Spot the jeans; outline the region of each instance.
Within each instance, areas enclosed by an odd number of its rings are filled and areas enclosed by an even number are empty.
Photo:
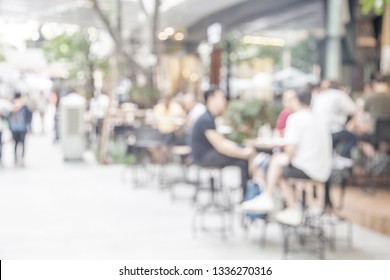
[[[16,163],[19,159],[24,159],[25,149],[25,143],[26,131],[23,131],[19,132],[12,132],[12,134],[14,141],[15,144],[14,149],[14,159]],[[19,144],[21,145],[21,149],[22,149],[21,153],[21,157],[19,157],[18,152],[18,148]]]
[[[352,149],[356,144],[357,142],[357,137],[352,133],[346,130],[343,130],[332,134],[333,149],[336,149],[340,144],[340,156],[350,158]]]

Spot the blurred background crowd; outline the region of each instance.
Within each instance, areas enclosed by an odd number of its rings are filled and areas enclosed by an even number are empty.
[[[3,0],[0,4],[0,185],[3,171],[33,168],[32,154],[39,157],[35,140],[50,139],[50,148],[58,149],[64,162],[92,162],[105,165],[121,165],[130,173],[134,185],[145,184],[156,174],[149,166],[158,168],[159,186],[171,188],[179,182],[194,185],[189,175],[194,167],[214,172],[229,166],[240,167],[240,176],[236,173],[238,196],[228,200],[227,212],[242,211],[257,214],[263,220],[277,210],[274,218],[279,223],[294,227],[302,225],[304,217],[297,188],[292,188],[288,181],[292,178],[323,184],[359,187],[372,199],[379,190],[386,203],[389,199],[390,163],[390,1],[358,0],[273,1],[245,0],[214,1],[190,0],[95,0],[62,1],[24,0],[19,1]],[[381,225],[377,231],[390,234],[390,218],[383,202],[377,204]],[[282,192],[284,207],[278,207],[275,191]],[[262,194],[251,197],[248,193],[254,184]],[[364,224],[355,217],[356,210],[350,210],[349,219]],[[216,206],[214,199],[215,188],[211,185],[211,205]],[[174,163],[181,168],[173,171],[168,168]],[[197,186],[193,200],[197,200],[199,184],[195,182]],[[203,215],[208,211],[196,208]],[[325,208],[331,204],[328,198]]]

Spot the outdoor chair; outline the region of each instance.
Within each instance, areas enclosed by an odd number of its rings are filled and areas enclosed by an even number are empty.
[[[390,186],[390,118],[380,118],[376,121],[374,137],[376,142],[378,146],[377,154],[375,158],[367,158],[368,163],[367,165],[369,168],[365,171],[368,175],[368,179],[367,191],[372,194],[376,192],[378,185]]]
[[[190,175],[190,169],[193,165],[191,154],[192,152],[191,147],[187,145],[174,145],[170,150],[173,160],[180,169],[180,174],[178,174],[164,183],[169,187],[171,194],[172,201],[180,198],[188,198],[188,196],[184,197],[185,196],[178,196],[176,191],[177,187],[182,186],[186,187],[190,186],[194,187],[194,196],[190,197],[193,201],[196,194],[196,187],[198,183],[198,178],[191,180]]]
[[[331,249],[336,249],[336,241],[340,240],[336,231],[336,226],[340,224],[345,224],[347,228],[346,240],[349,246],[352,246],[352,225],[349,220],[339,214],[336,210],[341,210],[344,204],[346,185],[347,179],[350,175],[353,164],[352,160],[338,157],[333,159],[333,165],[332,172],[328,181],[324,183],[310,179],[306,179],[288,178],[289,184],[297,190],[300,198],[302,214],[302,220],[300,224],[296,226],[282,224],[283,238],[283,257],[286,258],[288,253],[296,250],[291,248],[290,239],[291,235],[297,235],[302,248],[306,249],[306,245],[313,242],[316,246],[309,248],[317,252],[320,259],[324,259],[326,246],[329,245]],[[339,184],[341,189],[337,207],[331,198],[330,193],[331,189],[335,184]],[[319,199],[320,209],[316,209],[310,206],[314,201]],[[318,196],[322,189],[322,197]]]
[[[197,204],[193,219],[193,233],[196,234],[199,229],[206,232],[216,231],[221,233],[223,239],[227,239],[227,234],[231,227],[231,222],[232,206],[226,189],[223,185],[223,168],[227,166],[203,166],[197,165],[198,171],[198,176],[196,187],[196,192],[194,198],[194,200]],[[199,192],[206,190],[210,193],[206,203],[202,203],[199,198]],[[202,183],[201,176],[204,171],[207,175],[208,182],[205,187]],[[206,223],[207,216],[217,215],[219,219],[212,222]],[[215,226],[218,222],[220,222],[220,226]]]
[[[134,172],[134,182],[135,186],[144,185],[145,182],[141,182],[138,180],[139,176],[139,168],[143,167],[143,171],[146,171],[148,176],[142,176],[145,178],[150,178],[149,174],[150,175],[154,174],[148,170],[147,164],[153,161],[150,154],[150,149],[160,148],[164,145],[162,137],[158,130],[148,125],[143,125],[135,128],[133,133],[134,141],[132,148],[132,150],[135,156],[135,162],[133,170]],[[160,182],[161,180],[162,174],[157,174]]]

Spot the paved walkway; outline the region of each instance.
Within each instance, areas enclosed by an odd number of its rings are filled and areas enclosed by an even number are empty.
[[[203,233],[194,237],[191,231],[191,221],[195,207],[188,200],[172,201],[168,190],[161,190],[153,179],[148,178],[148,185],[143,188],[134,188],[131,183],[129,171],[125,176],[124,167],[119,165],[101,166],[92,161],[88,163],[63,163],[60,146],[53,145],[50,136],[28,135],[26,165],[23,169],[12,165],[12,143],[5,144],[5,165],[0,171],[0,259],[280,259],[282,255],[281,233],[278,225],[270,224],[268,231],[267,245],[262,249],[259,242],[261,226],[253,226],[246,237],[239,225],[239,216],[235,217],[236,223],[234,230],[227,240],[223,240],[217,235]],[[348,248],[344,243],[340,243],[336,251],[328,251],[325,256],[329,259],[390,259],[390,238],[357,226],[354,226],[354,248]],[[294,253],[289,256],[293,259],[315,259],[316,255],[309,253]],[[232,182],[237,181],[238,171],[232,170],[227,181]]]

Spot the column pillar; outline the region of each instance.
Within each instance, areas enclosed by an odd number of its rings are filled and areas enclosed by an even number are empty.
[[[380,70],[382,75],[390,75],[390,4],[388,3],[389,4],[385,4],[382,22],[381,46],[381,53]]]
[[[326,26],[326,43],[325,66],[325,79],[339,80],[341,77],[341,63],[342,59],[341,48],[341,26],[342,22],[341,15],[343,2],[344,0],[327,0]]]

